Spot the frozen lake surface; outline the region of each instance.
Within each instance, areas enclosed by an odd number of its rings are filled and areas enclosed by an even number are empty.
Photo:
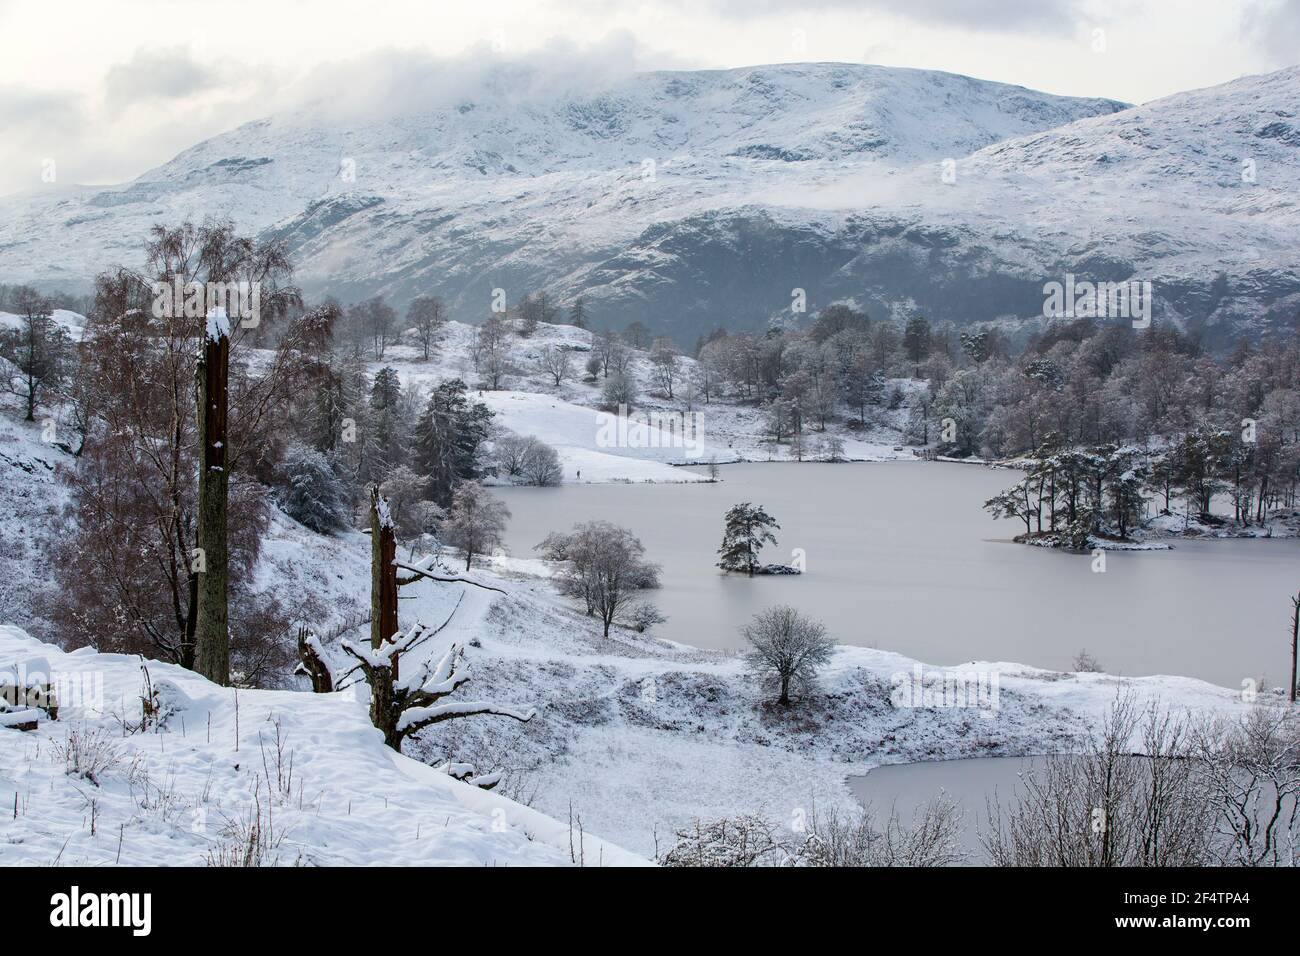
[[[740,647],[739,626],[764,607],[786,602],[821,620],[839,642],[893,650],[939,666],[975,660],[1016,662],[1064,670],[1084,647],[1110,672],[1130,675],[1175,674],[1197,677],[1235,688],[1248,678],[1281,685],[1289,667],[1288,600],[1300,584],[1300,540],[1176,541],[1174,551],[1108,553],[1105,573],[1093,573],[1091,557],[1013,544],[1020,523],[991,520],[982,502],[1014,481],[1014,471],[929,461],[843,464],[757,463],[724,466],[717,484],[601,484],[495,489],[513,510],[506,545],[515,557],[536,557],[532,547],[551,531],[566,530],[580,520],[603,519],[630,527],[663,570],[663,590],[647,594],[670,619],[658,636],[706,648]],[[803,549],[808,573],[798,576],[750,578],[723,574],[714,566],[725,510],[742,500],[760,504],[781,524],[778,547],[764,550],[763,560],[790,564],[793,549]]]
[[[1044,757],[992,757],[884,766],[874,769],[865,775],[848,778],[849,787],[858,800],[874,809],[881,823],[893,808],[905,825],[910,825],[918,813],[941,792],[957,802],[962,814],[959,845],[967,853],[967,864],[978,865],[986,861],[979,837],[980,831],[988,828],[988,811],[990,804],[1000,804],[1005,811],[1015,805],[1022,790],[1019,786],[1020,774],[1045,763]]]

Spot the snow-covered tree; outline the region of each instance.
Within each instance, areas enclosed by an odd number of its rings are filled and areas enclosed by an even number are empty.
[[[454,643],[440,655],[427,657],[422,664],[405,677],[401,673],[401,657],[432,639],[448,625],[455,615],[455,610],[436,630],[417,621],[403,632],[381,642],[380,648],[370,648],[345,639],[340,646],[355,660],[371,690],[371,716],[375,726],[383,732],[386,744],[399,751],[405,738],[435,723],[476,715],[498,715],[525,722],[533,718],[534,710],[520,710],[484,701],[447,699],[470,679],[462,647]]]
[[[777,540],[772,531],[781,529],[779,525],[762,507],[743,502],[732,507],[725,516],[724,539],[717,553],[721,556],[717,566],[726,571],[742,571],[752,576],[759,565],[758,555],[764,545],[769,543],[775,545]]]
[[[569,351],[548,343],[541,350],[538,357],[538,367],[541,372],[551,378],[554,386],[558,387],[567,379],[572,377],[573,372],[571,355]]]
[[[789,707],[791,686],[806,688],[811,685],[819,668],[830,659],[836,642],[827,635],[823,625],[788,606],[777,606],[756,614],[742,632],[751,647],[747,657],[751,671],[762,679],[773,679],[779,688],[779,704]]]
[[[617,411],[621,406],[630,409],[634,407],[639,399],[635,382],[630,374],[619,372],[612,372],[607,375],[602,395],[602,405],[606,410]]]
[[[277,496],[277,502],[286,514],[314,531],[326,533],[341,529],[348,524],[349,514],[346,490],[326,455],[302,444],[292,444],[286,450],[284,459],[276,472],[280,486]]]
[[[429,360],[433,351],[437,349],[438,339],[447,320],[445,307],[442,301],[434,296],[419,296],[411,301],[407,313],[407,323],[415,330],[425,361]]]
[[[826,435],[821,438],[819,445],[820,454],[827,462],[840,462],[844,460],[845,445],[842,439],[834,435]]]
[[[476,481],[465,481],[459,485],[453,495],[451,507],[440,530],[446,541],[464,552],[466,571],[471,567],[472,559],[477,555],[487,554],[500,545],[506,524],[510,516],[509,507],[489,493]]]
[[[584,600],[587,614],[601,618],[605,638],[615,620],[623,620],[636,606],[633,602],[638,591],[659,586],[658,567],[644,560],[644,546],[629,530],[604,521],[592,521],[576,525],[570,534],[553,533],[537,546],[548,559],[564,563],[565,567],[560,577],[560,586],[565,593]],[[627,622],[635,627],[635,619]]]

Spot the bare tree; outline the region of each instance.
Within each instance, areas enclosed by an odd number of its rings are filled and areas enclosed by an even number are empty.
[[[988,830],[980,835],[991,863],[1001,866],[1059,866],[1086,867],[1202,865],[1208,861],[1212,807],[1193,760],[1193,747],[1188,725],[1154,704],[1143,711],[1129,694],[1119,696],[1082,754],[1050,757],[1021,774],[1021,787],[1015,801],[1005,813],[1000,803],[988,806]],[[1146,755],[1131,752],[1139,744]]]
[[[655,380],[664,396],[670,400],[674,398],[674,386],[680,374],[681,364],[680,350],[670,339],[661,338],[656,340],[649,356],[654,372]]]
[[[539,369],[545,374],[549,375],[553,382],[554,386],[559,387],[565,379],[572,377],[572,362],[570,352],[548,343],[540,352],[538,361]]]
[[[1239,720],[1218,719],[1205,722],[1196,728],[1193,747],[1196,769],[1214,809],[1212,839],[1216,862],[1222,865],[1271,866],[1295,866],[1300,860],[1300,716],[1289,709],[1259,706]]]
[[[747,657],[751,671],[761,679],[774,678],[779,688],[778,704],[789,707],[791,686],[805,689],[811,685],[818,669],[831,658],[836,642],[826,634],[825,627],[788,606],[777,606],[756,614],[741,632],[752,648]]]
[[[644,546],[629,530],[605,521],[592,521],[576,525],[570,534],[553,533],[537,546],[548,559],[563,562],[567,566],[559,581],[565,593],[584,599],[587,614],[599,617],[602,623],[604,636],[608,638],[611,625],[632,609],[637,591],[658,587],[658,567],[644,560]]]
[[[499,473],[503,473],[510,477],[520,477],[531,448],[536,444],[537,440],[534,436],[525,436],[506,430],[493,437],[492,460]]]
[[[468,571],[474,556],[490,553],[492,549],[500,546],[505,527],[510,515],[509,509],[503,502],[491,495],[477,481],[463,481],[455,490],[448,516],[442,527],[442,532],[447,542],[459,548],[465,553],[465,566]]]
[[[443,302],[435,296],[417,296],[408,306],[407,321],[415,330],[422,349],[423,358],[427,361],[437,346],[438,339],[446,322],[446,311]]]
[[[528,448],[523,460],[520,476],[526,484],[541,487],[550,487],[560,484],[563,478],[563,470],[558,453],[553,447],[534,438]]]
[[[473,350],[473,356],[476,370],[483,376],[486,387],[494,390],[501,388],[504,379],[513,372],[513,363],[505,325],[498,317],[492,316],[479,327]]]
[[[350,306],[347,314],[348,322],[357,338],[368,342],[376,360],[382,360],[387,347],[395,342],[397,314],[381,295]]]

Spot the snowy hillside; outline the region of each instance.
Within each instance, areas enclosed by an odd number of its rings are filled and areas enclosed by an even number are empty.
[[[646,352],[633,349],[629,372],[637,382],[640,399],[633,414],[644,416],[644,424],[632,426],[625,444],[611,444],[605,439],[618,436],[616,417],[601,410],[602,381],[587,382],[581,372],[583,361],[593,348],[594,336],[589,330],[543,323],[529,338],[510,337],[512,372],[504,378],[502,391],[485,390],[474,395],[494,412],[498,424],[519,434],[536,436],[556,449],[564,466],[564,482],[644,481],[683,482],[703,480],[704,475],[677,465],[792,459],[791,449],[765,440],[764,411],[760,405],[722,398],[706,403],[696,400],[690,410],[681,398],[670,401],[652,393],[657,389]],[[403,386],[428,391],[442,381],[456,377],[472,383],[479,378],[469,357],[476,328],[452,321],[442,329],[437,353],[425,362],[419,349],[408,344],[388,348],[382,361],[369,361],[367,371],[372,376],[385,366],[394,368]],[[914,457],[914,450],[902,446],[902,430],[909,408],[878,411],[882,424],[854,431],[840,421],[827,426],[843,443],[842,457],[851,461],[880,461]],[[572,354],[574,373],[557,387],[537,367],[538,357],[548,345]],[[689,442],[654,425],[650,415],[666,412],[680,424],[688,413],[695,429]],[[886,383],[907,393],[921,386],[919,380],[895,379]],[[683,381],[693,372],[696,360],[681,356]],[[806,456],[818,456],[811,441]]]
[[[0,865],[200,865],[252,856],[260,865],[569,865],[571,843],[586,865],[635,865],[639,858],[588,834],[584,838],[563,824],[508,799],[462,783],[387,748],[355,696],[245,690],[236,694],[179,667],[86,649],[69,654],[34,640],[17,628],[0,625],[0,662],[52,674],[85,701],[29,733],[0,728],[0,787],[16,796],[16,811],[0,821]],[[163,722],[139,729],[145,672],[163,705]]]

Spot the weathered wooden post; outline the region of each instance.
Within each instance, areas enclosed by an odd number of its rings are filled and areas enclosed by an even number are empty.
[[[208,313],[203,344],[196,369],[197,415],[199,454],[197,543],[198,590],[195,614],[195,669],[214,682],[224,685],[229,683],[228,570],[227,510],[229,478],[227,460],[228,369],[231,325],[223,309],[215,308]]]

